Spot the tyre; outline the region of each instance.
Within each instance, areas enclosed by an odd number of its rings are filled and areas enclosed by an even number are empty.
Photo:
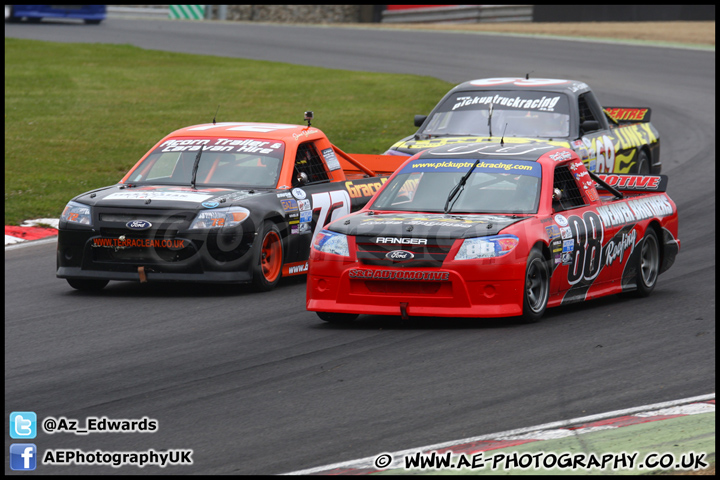
[[[533,248],[528,257],[526,269],[523,297],[523,312],[521,320],[526,323],[534,323],[539,321],[543,315],[546,309],[549,297],[550,283],[550,274],[547,261],[538,248]]]
[[[655,287],[659,273],[660,267],[660,251],[658,239],[654,230],[649,226],[643,239],[639,257],[638,258],[636,281],[637,289],[634,296],[645,297],[649,296]]]
[[[272,221],[265,221],[260,234],[261,240],[259,256],[253,271],[253,283],[256,289],[262,291],[269,291],[275,288],[279,281],[282,275],[283,255],[282,237],[278,228]]]
[[[647,152],[644,150],[639,150],[638,154],[638,158],[636,166],[636,173],[643,175],[649,175],[651,171],[650,161]]]
[[[74,279],[68,278],[67,281],[70,286],[75,289],[82,291],[99,291],[103,289],[109,282],[109,280],[80,279]]]
[[[355,320],[360,315],[358,314],[332,313],[333,312],[316,312],[319,318],[327,322],[332,323],[340,324],[345,323],[349,323]]]

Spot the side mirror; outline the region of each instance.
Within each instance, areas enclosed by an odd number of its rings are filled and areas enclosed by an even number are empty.
[[[552,197],[553,201],[560,201],[562,197],[562,191],[558,188],[554,188],[553,191],[553,195]]]
[[[423,126],[422,125],[427,118],[427,115],[415,115],[414,118],[414,126],[417,127]]]
[[[308,181],[308,176],[305,172],[301,172],[294,178],[293,182],[293,186],[295,187],[299,187],[305,185]]]
[[[592,132],[598,130],[599,130],[600,126],[599,122],[595,120],[587,120],[583,122],[582,123],[580,127],[581,129],[581,134],[583,133]]]

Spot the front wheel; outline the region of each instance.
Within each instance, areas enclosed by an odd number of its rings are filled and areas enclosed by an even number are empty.
[[[638,158],[636,168],[636,173],[643,175],[649,175],[651,170],[650,161],[648,155],[645,150],[638,150]]]
[[[282,275],[283,253],[282,239],[279,231],[276,225],[270,221],[265,221],[260,234],[261,239],[259,257],[253,271],[253,283],[256,288],[261,291],[268,291],[274,289],[279,282]]]
[[[547,262],[539,249],[535,248],[529,254],[527,262],[523,298],[523,312],[521,320],[527,323],[534,323],[539,321],[543,315],[546,309],[549,297],[550,275]]]

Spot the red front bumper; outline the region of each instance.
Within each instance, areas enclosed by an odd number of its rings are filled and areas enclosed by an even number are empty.
[[[522,314],[524,280],[526,265],[525,259],[510,258],[455,261],[446,261],[440,268],[413,268],[412,272],[434,272],[426,276],[430,280],[395,280],[351,278],[350,271],[377,272],[376,277],[387,277],[388,268],[366,265],[350,261],[338,261],[339,257],[312,251],[307,284],[307,309],[311,311],[384,315],[430,316],[447,317],[496,317],[517,316]],[[439,272],[448,272],[447,280],[436,281]]]

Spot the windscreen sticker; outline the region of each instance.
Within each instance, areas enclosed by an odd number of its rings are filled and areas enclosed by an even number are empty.
[[[109,195],[104,199],[133,200],[160,200],[186,202],[201,203],[213,197],[213,195],[187,192],[144,192],[137,191],[133,192],[119,192]]]
[[[262,155],[270,155],[278,152],[282,152],[284,148],[284,143],[279,141],[271,140],[273,141],[254,139],[240,139],[214,138],[212,139],[169,139],[162,143],[155,151],[160,153],[175,152],[187,152],[199,151],[202,146],[204,152],[218,152],[255,154]]]
[[[506,173],[527,175],[541,178],[541,165],[533,162],[527,162],[500,160],[481,160],[477,165],[473,173]],[[428,160],[420,159],[410,163],[403,168],[400,173],[431,172],[444,172],[461,173],[466,172],[473,166],[475,162],[471,160]]]
[[[505,96],[497,94],[496,95],[474,96],[458,96],[452,110],[469,107],[477,105],[488,105],[492,104],[495,107],[501,107],[508,109],[535,110],[538,111],[555,112],[555,108],[562,97],[561,95],[551,96],[542,96],[538,98],[524,98],[520,96]],[[565,113],[565,108],[562,112]]]

